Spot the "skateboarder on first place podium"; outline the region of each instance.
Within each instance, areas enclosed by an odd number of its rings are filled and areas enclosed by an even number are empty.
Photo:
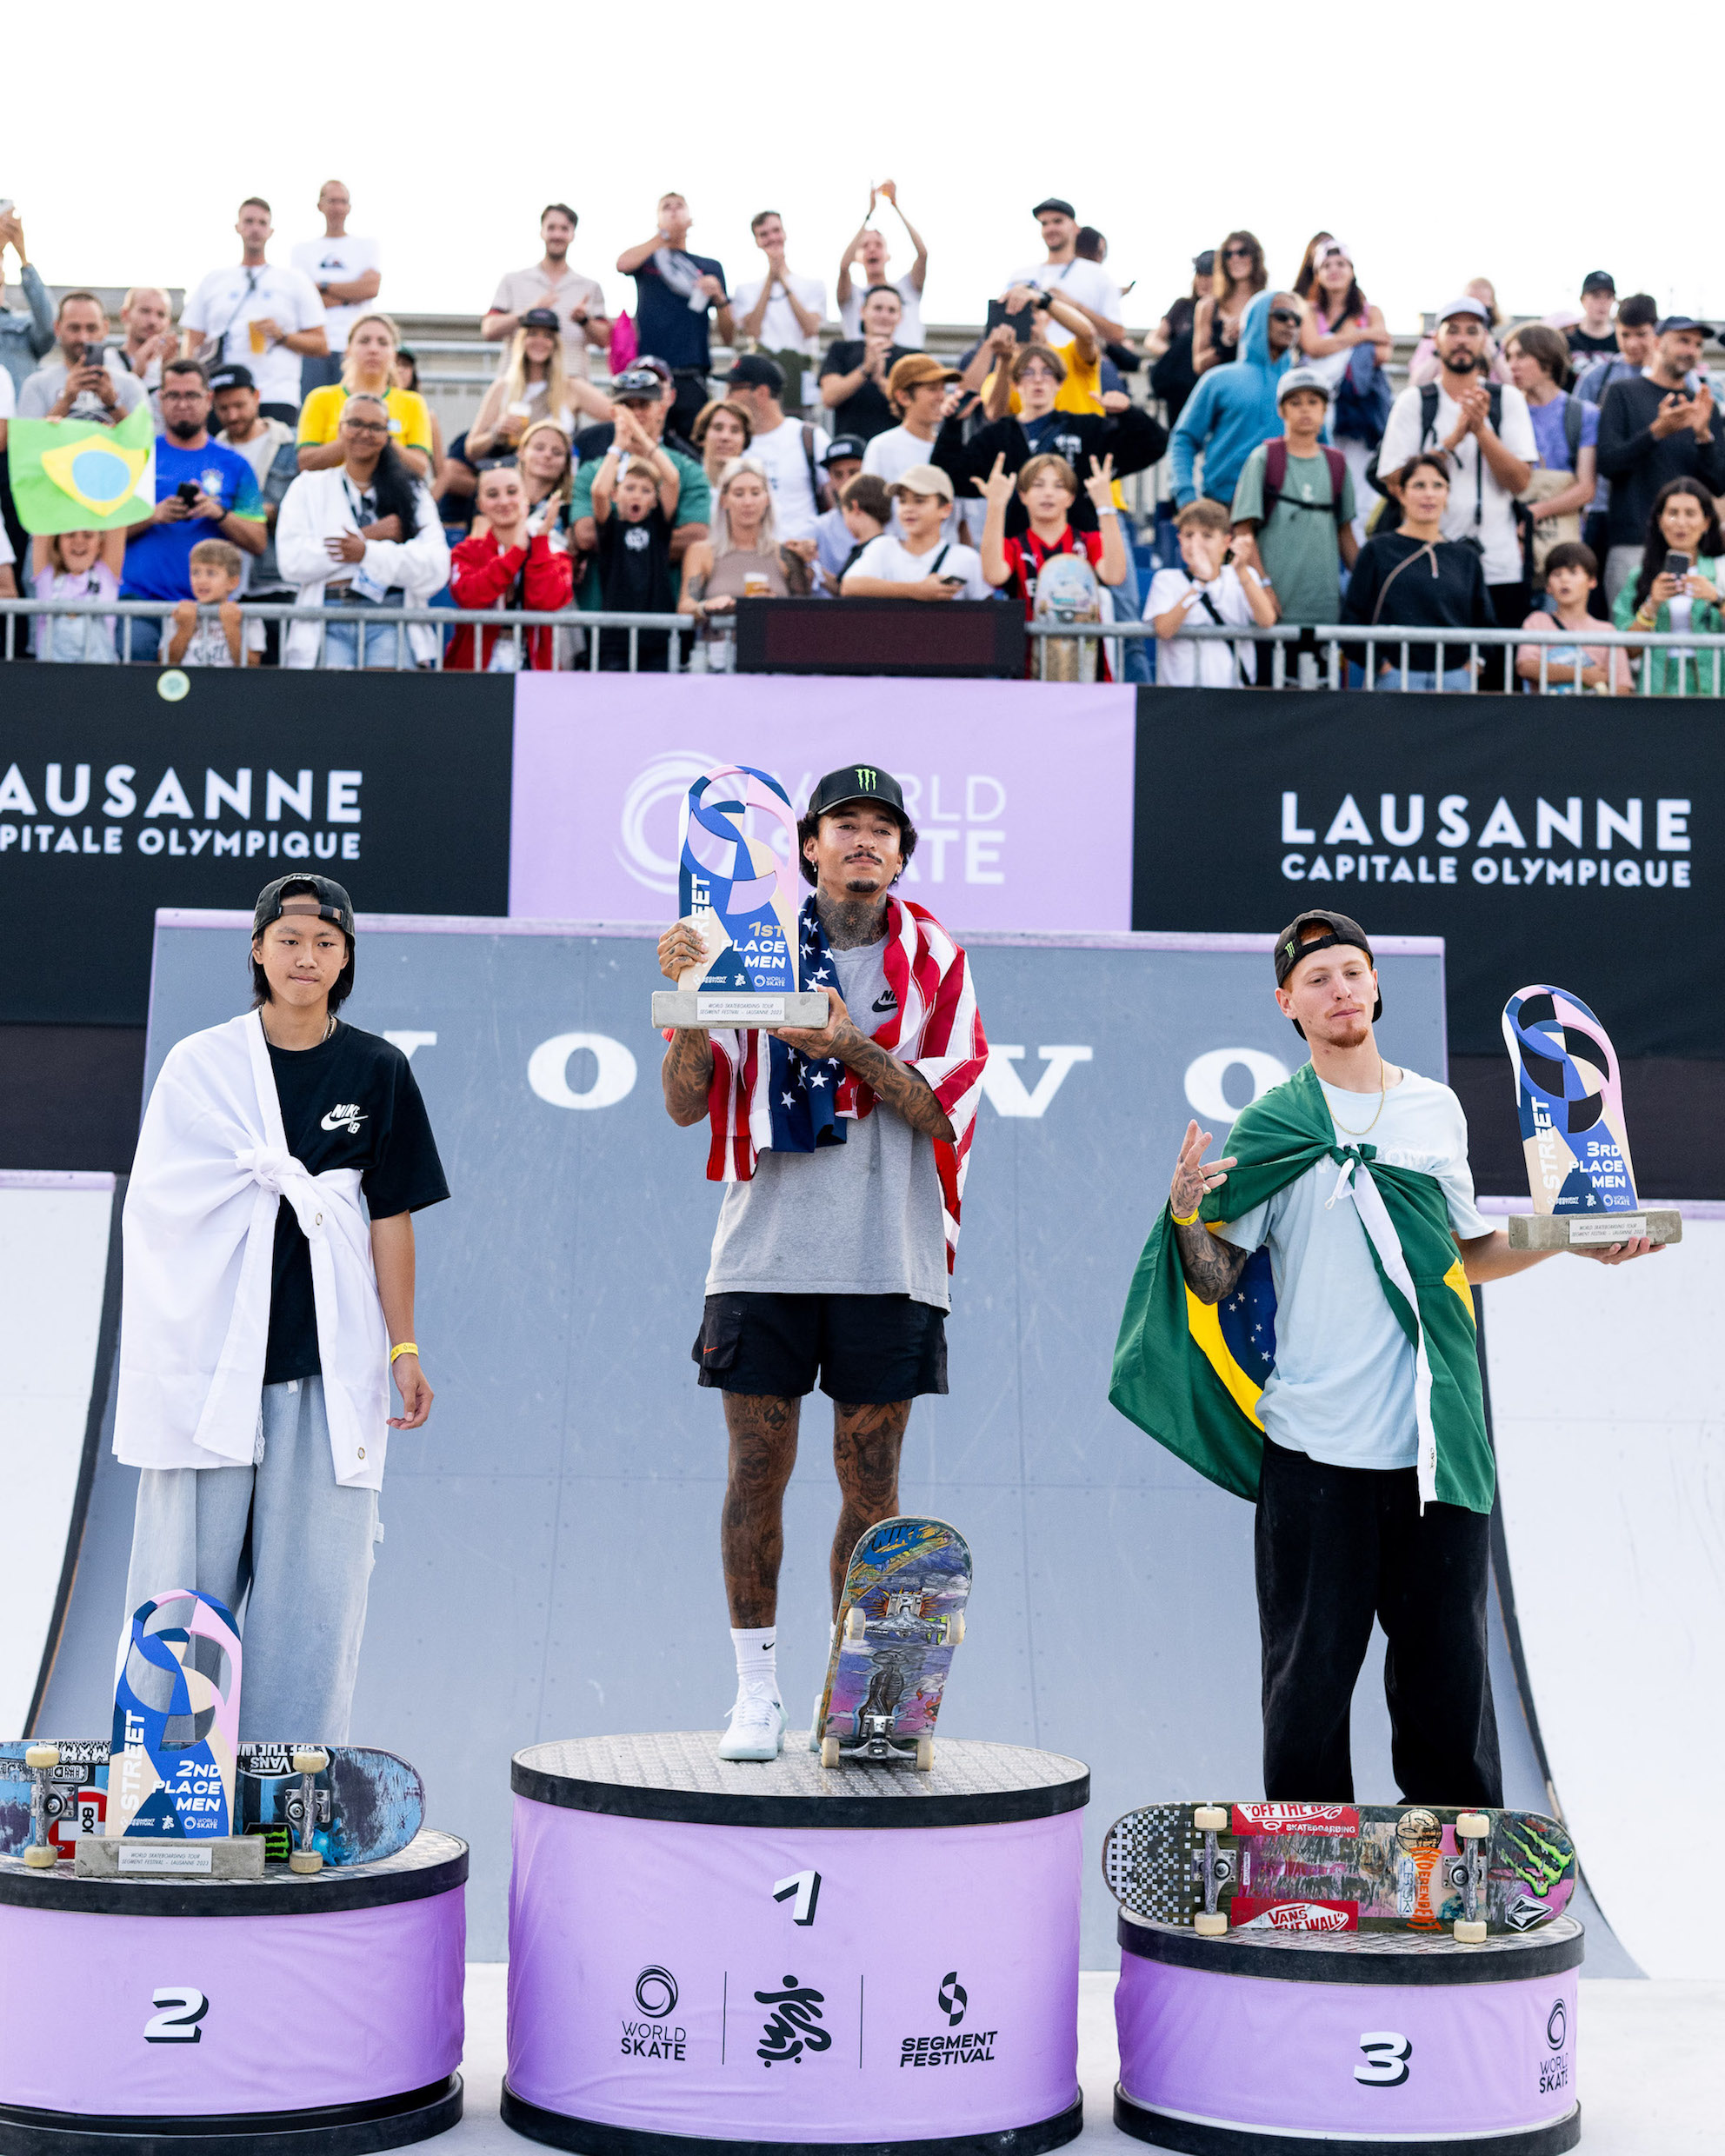
[[[414,1340],[415,1243],[411,1213],[449,1196],[423,1103],[405,1055],[390,1042],[338,1021],[355,980],[356,922],[347,891],[323,875],[294,875],[266,886],[254,909],[250,1012],[179,1041],[166,1057],[147,1105],[123,1216],[123,1297],[115,1452],[141,1473],[124,1614],[173,1587],[197,1587],[240,1616],[243,1650],[240,1737],[345,1744],[376,1541],[387,1432],[423,1426],[433,1401]],[[403,1413],[388,1414],[392,1372]]]
[[[1551,1254],[1515,1250],[1475,1210],[1463,1109],[1449,1088],[1382,1059],[1373,1030],[1383,1007],[1371,948],[1360,925],[1339,913],[1312,909],[1295,918],[1275,945],[1275,1001],[1310,1047],[1310,1061],[1241,1113],[1225,1158],[1202,1162],[1212,1135],[1189,1122],[1175,1166],[1169,1201],[1138,1264],[1120,1334],[1111,1397],[1127,1415],[1222,1486],[1255,1501],[1255,1574],[1261,1631],[1265,1795],[1273,1800],[1348,1802],[1355,1796],[1349,1739],[1351,1699],[1376,1616],[1388,1638],[1385,1678],[1395,1777],[1406,1801],[1501,1807],[1502,1779],[1487,1662],[1488,1528],[1495,1478],[1486,1429],[1470,1284],[1507,1278]],[[1242,1400],[1260,1339],[1272,1338],[1274,1361],[1249,1414]],[[1575,1253],[1615,1265],[1649,1248],[1637,1239]],[[1273,1306],[1248,1262],[1265,1244],[1274,1292]],[[1187,1294],[1221,1314],[1199,1322]]]
[[[834,1459],[843,1501],[830,1560],[835,1604],[853,1546],[867,1527],[897,1513],[899,1456],[913,1398],[947,1391],[945,1324],[962,1193],[987,1048],[964,954],[929,912],[893,895],[917,842],[897,781],[867,765],[847,767],[822,778],[797,828],[803,876],[816,887],[800,913],[800,987],[826,990],[831,1019],[821,1031],[674,1034],[661,1070],[667,1111],[680,1127],[710,1120],[709,1178],[727,1184],[713,1242],[701,1330],[693,1350],[702,1387],[722,1390],[730,1450],[721,1545],[740,1688],[720,1750],[727,1760],[770,1760],[780,1753],[786,1718],[777,1684],[776,1620],[783,1496],[796,1455],[801,1399],[818,1383],[834,1402]],[[680,922],[659,939],[659,964],[673,982],[705,955],[695,932]]]

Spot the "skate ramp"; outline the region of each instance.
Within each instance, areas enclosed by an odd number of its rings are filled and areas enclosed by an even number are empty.
[[[715,1727],[734,1688],[716,1547],[725,1448],[719,1403],[698,1392],[689,1358],[719,1193],[704,1180],[706,1132],[671,1127],[657,1085],[661,1043],[647,1022],[655,928],[362,920],[359,987],[348,1015],[410,1049],[456,1195],[420,1219],[418,1333],[438,1401],[427,1430],[392,1439],[353,1735],[413,1759],[428,1781],[430,1818],[472,1842],[471,1951],[482,1960],[504,1953],[511,1753],[529,1741],[623,1730]],[[971,1162],[950,1328],[950,1396],[917,1404],[903,1456],[902,1503],[955,1520],[976,1554],[976,1593],[941,1729],[1071,1752],[1092,1765],[1084,1965],[1112,1966],[1114,1913],[1094,1859],[1106,1826],[1129,1805],[1167,1794],[1252,1794],[1261,1789],[1250,1508],[1195,1476],[1108,1406],[1106,1382],[1122,1300],[1187,1116],[1199,1108],[1214,1128],[1300,1058],[1270,995],[1267,937],[968,938],[994,1057]],[[136,1476],[113,1461],[103,1427],[75,1594],[39,1727],[66,1735],[107,1727]],[[826,1656],[826,1560],[836,1511],[824,1402],[814,1399],[788,1504],[779,1662],[793,1724],[806,1723]],[[148,1074],[176,1040],[243,1007],[249,915],[163,915],[157,939]],[[1424,943],[1382,952],[1386,1055],[1432,1073],[1444,1067],[1442,955]],[[1511,1801],[1543,1807],[1544,1791],[1495,1609],[1493,1653]],[[1393,1796],[1377,1646],[1355,1701],[1355,1773],[1362,1795]]]

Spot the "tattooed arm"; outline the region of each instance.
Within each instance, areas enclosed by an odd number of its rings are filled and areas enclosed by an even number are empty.
[[[1234,1155],[1204,1165],[1201,1158],[1212,1140],[1195,1121],[1189,1121],[1169,1188],[1176,1235],[1188,1285],[1202,1303],[1216,1305],[1234,1288],[1249,1254],[1211,1234],[1200,1220],[1180,1225],[1181,1218],[1196,1213],[1204,1195],[1227,1181],[1226,1170],[1235,1164]]]
[[[680,1029],[675,1032],[662,1064],[662,1085],[668,1113],[678,1127],[690,1127],[706,1117],[713,1065],[710,1035],[705,1029]],[[689,967],[701,963],[706,955],[696,935],[681,922],[664,932],[658,942],[658,956],[663,974],[675,984]]]
[[[828,988],[830,1015],[827,1028],[818,1030],[788,1028],[777,1030],[776,1036],[812,1058],[837,1057],[873,1090],[878,1100],[898,1114],[913,1129],[938,1141],[951,1142],[955,1135],[949,1121],[923,1075],[892,1056],[857,1028],[837,990]]]

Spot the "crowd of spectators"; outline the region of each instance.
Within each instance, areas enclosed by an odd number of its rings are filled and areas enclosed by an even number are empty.
[[[662,668],[672,662],[664,629],[571,622],[580,614],[687,617],[716,665],[737,601],[756,596],[1010,602],[1033,620],[1052,589],[1083,619],[1148,621],[1155,639],[1116,646],[1127,678],[1250,683],[1263,673],[1251,629],[1350,624],[1381,633],[1354,657],[1407,685],[1630,692],[1642,662],[1587,639],[1588,627],[1704,635],[1725,621],[1718,499],[1725,495],[1725,431],[1702,359],[1709,327],[1589,272],[1575,308],[1511,321],[1484,277],[1431,313],[1398,387],[1390,331],[1342,238],[1314,233],[1288,286],[1275,285],[1260,239],[1242,228],[1194,257],[1192,284],[1136,340],[1102,234],[1056,196],[1034,205],[1039,250],[999,279],[980,336],[951,362],[924,349],[929,245],[883,181],[840,254],[831,292],[778,209],[752,217],[744,274],[689,246],[695,215],[679,191],[658,198],[653,232],[617,256],[626,304],[576,262],[578,212],[554,201],[539,216],[537,259],[501,275],[478,332],[499,361],[469,427],[447,445],[411,353],[380,302],[387,269],[378,240],[349,232],[350,190],[330,179],[316,198],[321,232],[272,258],[273,210],[258,196],[238,206],[238,257],[192,285],[176,321],[166,290],[133,286],[116,311],[87,289],[49,294],[12,205],[0,211],[0,443],[12,417],[115,426],[146,404],[156,435],[153,512],[128,529],[27,539],[0,485],[0,596],[155,603],[126,624],[129,656],[161,664]],[[119,655],[115,616],[35,615],[33,655],[108,663]],[[363,615],[436,606],[563,616],[528,633],[313,616],[331,604]],[[1670,649],[1645,660],[1654,693],[1693,693],[1708,677],[1695,653]],[[1167,460],[1158,504],[1135,522],[1121,482]],[[1573,642],[1466,649],[1470,631],[1520,627]],[[308,616],[267,623],[240,607],[264,600]]]

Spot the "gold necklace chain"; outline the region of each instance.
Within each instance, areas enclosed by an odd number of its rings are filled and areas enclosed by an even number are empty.
[[[1380,1055],[1380,1098],[1377,1108],[1369,1122],[1363,1128],[1356,1130],[1339,1123],[1331,1107],[1332,1120],[1337,1129],[1344,1135],[1357,1138],[1365,1136],[1375,1125],[1381,1116],[1387,1095],[1387,1070],[1383,1060]]]

